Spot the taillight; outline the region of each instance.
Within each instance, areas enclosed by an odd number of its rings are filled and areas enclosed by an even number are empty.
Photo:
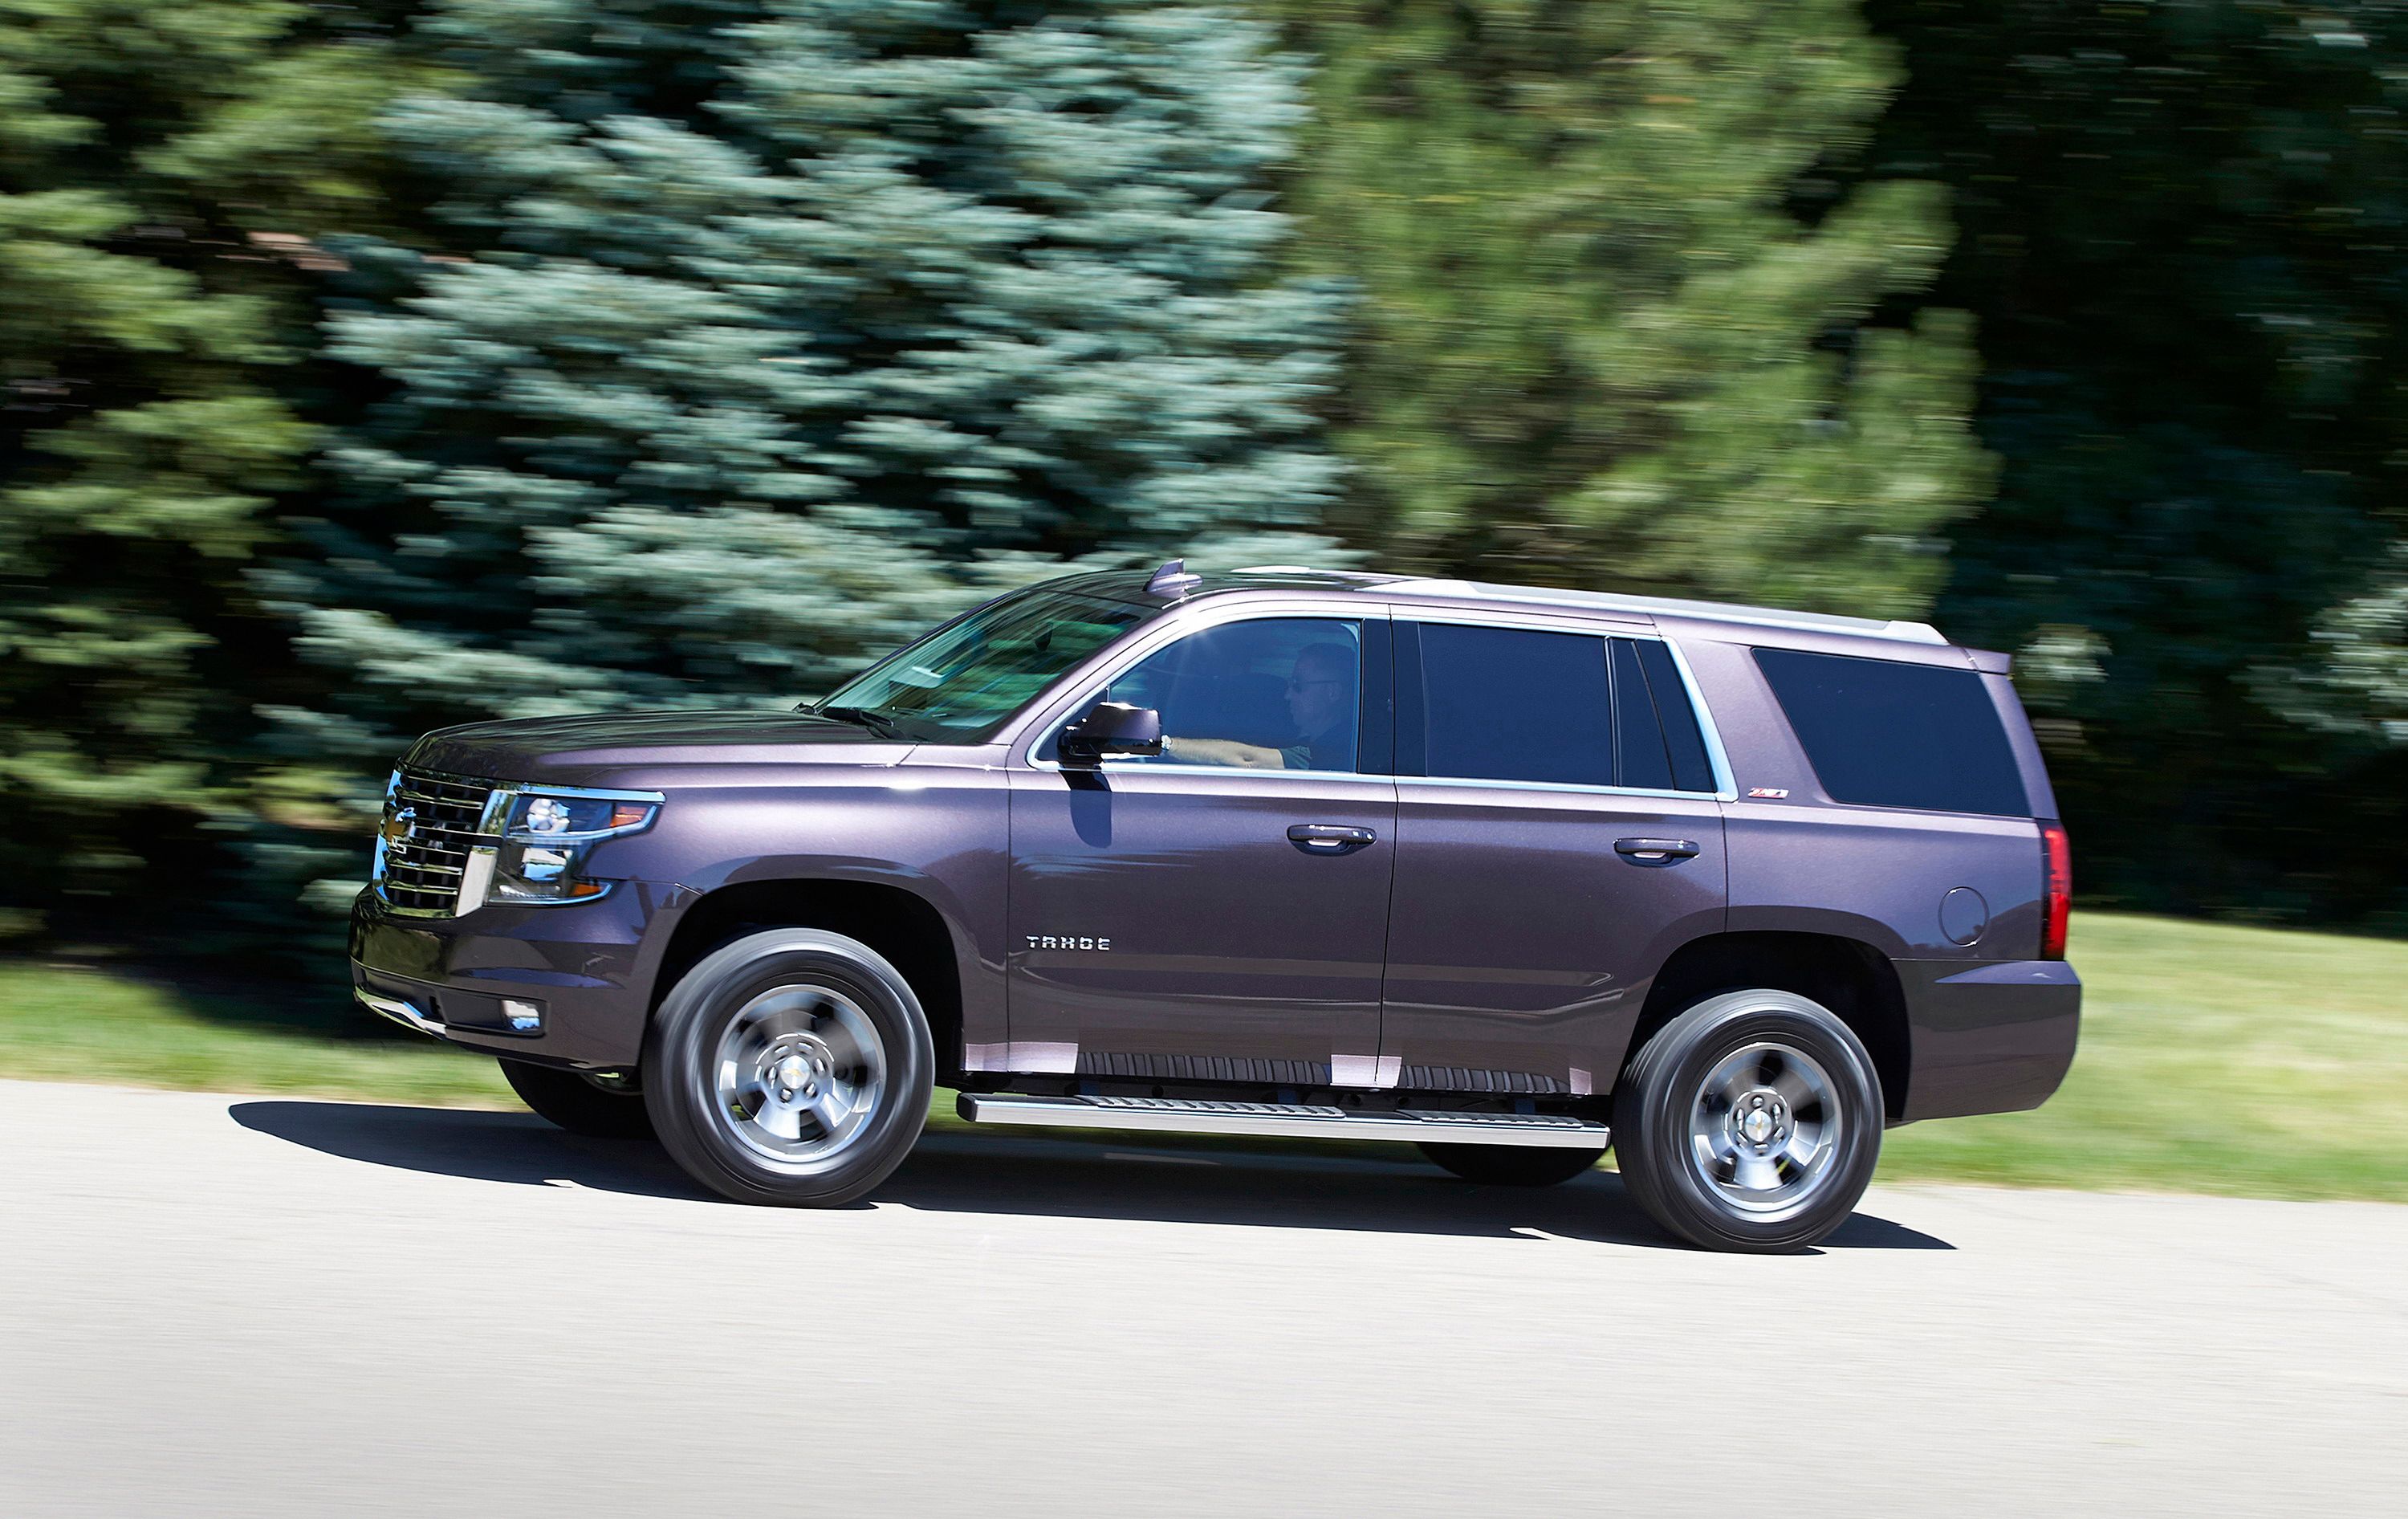
[[[2071,897],[2071,866],[2069,834],[2060,823],[2042,823],[2041,827],[2044,863],[2043,919],[2041,957],[2044,959],[2062,959],[2065,955],[2070,922]]]

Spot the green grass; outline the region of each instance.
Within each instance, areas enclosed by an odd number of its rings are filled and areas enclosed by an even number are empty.
[[[2025,1185],[2408,1201],[2408,1169],[2381,1138],[2392,1129],[2401,1094],[2408,1091],[2408,942],[2095,913],[2077,914],[2070,957],[2086,983],[2080,1050],[2063,1087],[2039,1111],[1918,1124],[1888,1135],[1881,1170],[1885,1180],[1943,1179]]]
[[[2063,1089],[2038,1111],[1914,1125],[1886,1137],[1885,1180],[1954,1180],[2020,1185],[2213,1193],[2279,1197],[2359,1197],[2408,1202],[2408,1171],[2379,1143],[2408,1081],[2408,943],[2088,912],[2077,917],[2072,957],[2087,986],[2081,1052]],[[434,1045],[381,1039],[368,1017],[322,1007],[283,1015],[222,994],[208,998],[120,974],[22,962],[0,962],[0,1076],[240,1092],[293,1093],[461,1106],[514,1106],[492,1061]],[[939,1098],[940,1125],[953,1127],[949,1098]]]
[[[346,994],[312,1020],[259,1013],[156,983],[97,970],[20,962],[0,962],[0,1076],[245,1093],[290,1093],[451,1106],[516,1106],[494,1061],[417,1038],[385,1039],[370,1015],[350,1007]]]

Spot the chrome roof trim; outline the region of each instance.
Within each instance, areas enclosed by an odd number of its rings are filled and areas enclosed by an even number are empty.
[[[1391,580],[1375,588],[1381,595],[1407,598],[1449,598],[1496,604],[1523,604],[1580,609],[1643,617],[1683,617],[1802,631],[1854,635],[1944,647],[1949,641],[1929,624],[1695,600],[1557,588],[1515,586],[1463,580],[1423,578]]]

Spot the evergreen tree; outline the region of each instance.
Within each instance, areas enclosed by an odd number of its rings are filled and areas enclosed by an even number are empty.
[[[1989,467],[1966,427],[1974,365],[1967,320],[1918,303],[1950,241],[1944,194],[1933,184],[1896,179],[1842,193],[1830,169],[1860,150],[1900,78],[1894,50],[1870,36],[1853,0],[1694,0],[1679,5],[1565,0],[1276,0],[1295,43],[1326,58],[1316,93],[1321,112],[1295,193],[1312,266],[1354,274],[1364,290],[1340,418],[1342,450],[1362,466],[1346,525],[1396,558],[1515,579],[1724,596],[1862,612],[1914,614],[1941,577],[1938,532],[1985,491]]]
[[[1269,272],[1287,228],[1264,190],[1303,113],[1300,63],[1270,52],[1268,31],[1222,10],[1134,0],[896,4],[891,0],[452,0],[425,30],[457,87],[407,99],[386,120],[398,145],[441,191],[433,241],[351,249],[360,290],[328,322],[337,355],[381,374],[390,394],[330,455],[342,487],[313,532],[319,552],[278,580],[312,654],[341,674],[340,695],[288,716],[307,745],[382,764],[417,730],[480,715],[738,699],[793,702],[933,618],[1080,555],[1172,549],[1201,537],[1313,523],[1339,479],[1308,412],[1331,369],[1332,294]]]
[[[295,357],[308,335],[301,294],[314,255],[294,227],[329,206],[372,203],[359,157],[380,81],[368,16],[322,17],[284,0],[195,0],[169,7],[131,0],[0,0],[0,927],[28,928],[64,904],[103,905],[110,892],[194,902],[209,834],[249,801],[228,786],[243,758],[257,683],[275,677],[280,640],[251,599],[242,571],[272,538],[275,496],[297,484],[309,436],[289,402]]]

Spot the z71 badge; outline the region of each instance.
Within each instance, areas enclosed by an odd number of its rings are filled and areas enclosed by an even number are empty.
[[[1111,941],[1109,938],[1039,936],[1025,936],[1027,946],[1031,949],[1084,951],[1111,951]]]

